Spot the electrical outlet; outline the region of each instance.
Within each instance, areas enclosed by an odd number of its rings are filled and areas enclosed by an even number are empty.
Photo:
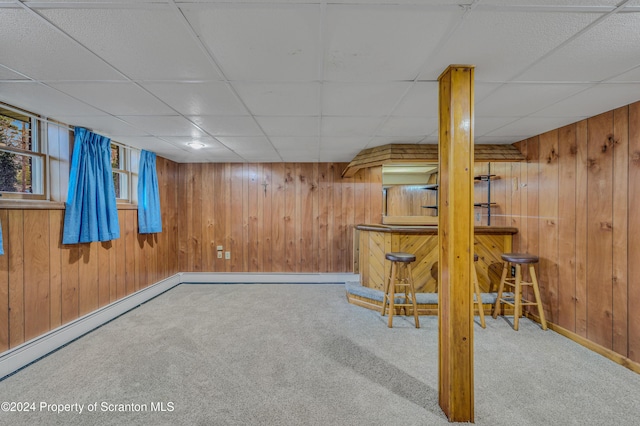
[[[224,256],[222,256],[222,251],[218,251],[217,256],[218,259],[220,259]]]
[[[222,245],[218,245],[220,246],[217,246],[217,251],[221,251],[223,250],[223,246]]]
[[[225,259],[228,260],[231,258],[230,252],[228,251],[226,251],[225,254]]]
[[[477,212],[479,213],[475,213],[475,220],[476,222],[480,222],[481,220],[481,213]]]
[[[511,266],[511,274],[514,278],[516,274],[516,268],[515,266]]]

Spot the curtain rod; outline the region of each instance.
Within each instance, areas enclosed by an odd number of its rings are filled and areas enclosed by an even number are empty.
[[[62,123],[55,120],[50,120],[47,118],[39,116],[35,114],[10,105],[0,101],[0,105],[1,107],[26,116],[44,123],[55,125],[59,127],[73,132],[76,126],[71,126],[65,123]],[[141,149],[137,148],[115,141],[111,138],[111,143],[122,147],[131,149],[141,151]],[[89,130],[93,131],[93,129],[89,129]]]

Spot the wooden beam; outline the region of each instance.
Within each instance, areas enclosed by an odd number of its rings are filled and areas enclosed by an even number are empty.
[[[438,144],[389,144],[363,150],[352,160],[342,173],[342,177],[353,177],[359,170],[391,163],[414,162],[430,162],[434,163],[438,161]],[[507,162],[515,162],[524,161],[525,157],[521,153],[514,145],[483,144],[479,145],[474,145],[474,161]]]
[[[439,310],[439,403],[450,422],[474,422],[473,322],[472,281],[474,231],[473,222],[473,181],[474,161],[473,138],[474,116],[474,67],[467,65],[450,65],[439,78],[439,223]]]

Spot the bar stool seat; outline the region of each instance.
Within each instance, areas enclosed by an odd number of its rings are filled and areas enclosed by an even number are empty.
[[[388,327],[392,328],[393,315],[395,314],[395,307],[402,307],[407,314],[407,308],[412,307],[416,328],[419,328],[419,322],[415,291],[411,269],[411,263],[415,261],[416,257],[414,254],[401,252],[391,252],[385,254],[385,258],[391,262],[391,268],[389,276],[385,282],[385,286],[382,305],[381,314],[383,317],[386,312],[387,302],[389,306],[389,314]],[[396,287],[404,287],[404,295],[399,296],[403,298],[400,303],[396,303]]]
[[[519,325],[519,318],[522,314],[522,306],[536,306],[543,331],[547,329],[547,325],[541,300],[539,288],[534,266],[540,261],[538,256],[525,253],[505,253],[501,255],[503,262],[503,271],[494,308],[493,317],[495,319],[500,312],[501,304],[503,303],[514,307],[514,320],[513,327],[517,332]],[[522,286],[531,286],[533,290],[535,300],[529,300],[524,298],[522,294]],[[528,265],[531,281],[529,282],[522,280],[521,265]],[[508,286],[513,288],[513,297],[503,297],[504,287]],[[511,265],[515,265],[515,277],[510,277],[507,276]]]

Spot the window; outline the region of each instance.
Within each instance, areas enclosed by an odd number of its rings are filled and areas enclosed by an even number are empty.
[[[111,165],[113,169],[113,176],[116,198],[118,202],[122,202],[137,203],[137,188],[138,166],[139,151],[133,149],[122,145],[118,143],[111,143]]]
[[[0,192],[4,198],[24,198],[45,199],[46,181],[45,177],[46,155],[42,153],[39,138],[39,131],[38,120],[25,112],[10,108],[6,108],[0,105]]]

